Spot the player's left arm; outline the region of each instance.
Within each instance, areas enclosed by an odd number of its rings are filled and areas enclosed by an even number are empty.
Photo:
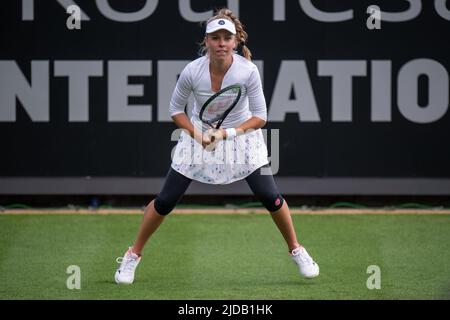
[[[236,129],[237,136],[238,135],[244,134],[247,130],[253,129],[251,130],[256,130],[261,128],[265,126],[266,122],[267,121],[257,116],[252,116],[252,117],[234,129]]]
[[[242,123],[242,124],[235,128],[236,132],[236,135],[241,135],[245,133],[249,130],[256,130],[265,126],[266,122],[267,121],[256,116],[253,116],[246,121]],[[226,129],[220,128],[219,130],[211,129],[209,130],[208,134],[218,140],[227,138],[227,133]]]
[[[256,130],[265,126],[267,119],[267,108],[262,86],[260,75],[256,65],[253,65],[253,69],[250,73],[247,81],[245,85],[245,90],[247,94],[250,112],[252,116],[247,120],[237,127],[232,132],[226,131],[234,129],[225,129],[221,128],[218,130],[211,130],[211,136],[218,140],[228,138],[228,133],[235,135],[240,135],[245,133],[249,130]]]
[[[267,119],[267,108],[262,86],[260,75],[256,65],[253,65],[253,69],[248,78],[246,85],[246,89],[249,105],[249,109],[252,116],[247,120],[234,129],[237,131],[235,132],[237,136],[243,134],[249,130],[256,130],[261,128],[265,126]],[[226,138],[226,132],[222,132],[224,133],[224,138]]]

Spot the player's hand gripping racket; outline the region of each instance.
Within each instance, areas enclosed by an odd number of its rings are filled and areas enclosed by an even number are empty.
[[[224,88],[219,91],[210,97],[203,105],[200,111],[199,117],[202,122],[208,125],[213,129],[219,129],[221,125],[227,116],[237,104],[242,94],[242,88],[239,84],[235,84]],[[211,142],[214,143],[214,136],[211,136]]]

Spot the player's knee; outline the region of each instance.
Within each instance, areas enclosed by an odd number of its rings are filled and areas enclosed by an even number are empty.
[[[158,214],[163,215],[168,215],[174,208],[176,204],[169,201],[163,199],[159,196],[157,196],[154,201],[154,207]]]
[[[269,197],[268,197],[262,200],[262,202],[264,206],[268,211],[272,213],[279,210],[282,206],[284,202],[284,201],[283,197],[279,194]]]

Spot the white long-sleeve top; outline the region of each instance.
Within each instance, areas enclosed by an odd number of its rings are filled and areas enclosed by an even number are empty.
[[[233,128],[238,126],[253,116],[258,117],[266,121],[267,119],[267,109],[259,72],[255,64],[241,56],[237,54],[233,54],[233,62],[223,78],[221,89],[234,84],[239,83],[243,88],[242,95],[238,103],[228,115],[220,127],[224,128]],[[192,111],[191,121],[195,123],[200,121],[199,116],[200,111],[203,104],[209,97],[215,93],[212,89],[210,72],[209,68],[210,60],[207,54],[189,63],[184,69],[180,75],[170,101],[169,111],[171,116],[181,113],[183,113],[189,97],[192,92],[194,96],[194,105]]]

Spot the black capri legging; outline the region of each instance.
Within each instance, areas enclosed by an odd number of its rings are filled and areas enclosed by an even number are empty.
[[[172,168],[170,168],[163,187],[161,191],[155,199],[154,205],[157,212],[162,215],[167,215],[173,210],[186,191],[192,180],[179,173]],[[273,175],[262,175],[260,169],[270,167],[266,165],[261,167],[245,178],[250,188],[254,194],[269,212],[274,212],[278,210],[282,207],[284,200],[280,194],[274,180]]]

